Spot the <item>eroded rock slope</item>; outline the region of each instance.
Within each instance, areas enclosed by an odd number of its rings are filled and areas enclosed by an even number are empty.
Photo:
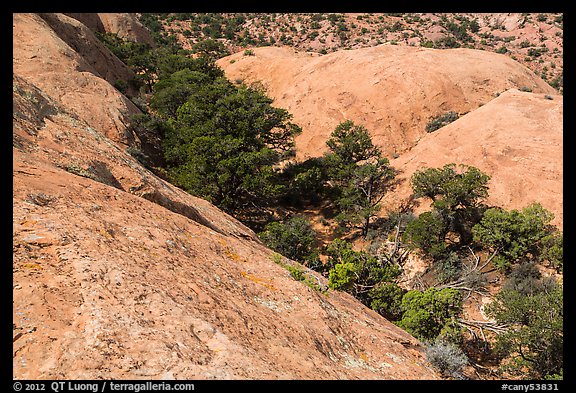
[[[203,200],[191,196],[150,173],[125,151],[123,120],[135,108],[74,48],[73,36],[64,41],[47,20],[74,27],[84,40],[93,41],[89,30],[75,19],[60,15],[14,14],[13,147],[13,373],[15,378],[40,379],[438,379],[424,359],[422,346],[417,340],[346,294],[332,291],[322,293],[292,278],[286,269],[275,262],[273,253],[262,245],[252,231]],[[105,58],[110,56],[101,48],[97,49]]]

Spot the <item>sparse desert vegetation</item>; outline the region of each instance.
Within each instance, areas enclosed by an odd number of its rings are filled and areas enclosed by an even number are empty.
[[[15,372],[19,378],[89,378],[273,379],[514,379],[555,380],[563,378],[563,241],[561,141],[562,126],[562,14],[308,13],[295,14],[219,13],[143,13],[135,21],[147,28],[151,40],[136,40],[112,30],[103,16],[89,28],[92,15],[14,14],[14,98],[14,258]],[[49,48],[62,65],[30,55],[33,46]],[[91,39],[73,41],[72,29]],[[61,354],[60,344],[71,348],[70,355]]]

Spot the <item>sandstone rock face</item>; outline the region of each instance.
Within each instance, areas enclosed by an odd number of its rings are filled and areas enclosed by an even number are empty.
[[[299,159],[321,155],[326,149],[325,141],[340,122],[349,119],[366,126],[374,140],[388,156],[405,152],[417,144],[420,138],[426,134],[426,125],[432,118],[450,111],[466,113],[490,101],[507,89],[527,87],[535,93],[555,94],[555,90],[524,66],[503,55],[472,49],[451,49],[443,50],[384,44],[379,46],[352,50],[342,50],[325,55],[295,51],[289,48],[267,47],[253,49],[254,56],[248,56],[241,52],[221,59],[217,62],[225,71],[229,79],[252,83],[258,81],[264,86],[276,105],[286,109],[294,115],[294,121],[302,127],[303,131],[296,141]]]
[[[86,43],[75,43],[71,33],[63,40],[53,26],[73,26],[82,41],[90,35],[76,20],[59,14],[46,17],[30,14],[14,14],[13,148],[13,374],[16,379],[438,379],[438,375],[426,364],[421,343],[347,294],[333,291],[322,293],[296,280],[274,260],[273,253],[262,245],[252,231],[205,201],[187,194],[152,174],[126,153],[121,143],[124,130],[121,118],[132,110],[127,99],[108,83],[77,49]]]
[[[78,20],[92,31],[96,31],[102,33],[111,33],[116,34],[121,38],[132,41],[146,43],[154,46],[153,38],[150,33],[138,20],[136,15],[132,13],[67,13],[66,15]]]
[[[59,14],[13,14],[13,67],[15,75],[25,75],[28,81],[41,89],[75,114],[85,120],[91,128],[97,129],[107,137],[117,142],[128,144],[134,138],[125,129],[130,115],[140,112],[138,108],[112,85],[118,79],[127,80],[131,78],[132,72],[101,43],[88,28],[75,19]]]
[[[391,166],[402,170],[397,179],[398,184],[385,201],[395,205],[398,201],[407,199],[412,191],[409,184],[412,173],[425,167],[439,167],[452,162],[475,166],[492,177],[489,182],[489,198],[485,201],[488,205],[520,210],[534,202],[539,202],[556,216],[552,223],[562,229],[563,223],[563,97],[559,95],[544,95],[511,89],[483,106],[469,113],[450,124],[432,133],[425,135],[412,150],[392,161]],[[423,203],[418,209],[428,209],[427,203]]]
[[[98,15],[103,24],[105,31],[117,34],[121,38],[133,41],[145,43],[154,46],[154,42],[150,33],[138,20],[135,14],[131,13],[98,13]]]
[[[563,223],[563,97],[531,71],[506,56],[477,50],[463,49],[442,50],[404,46],[382,45],[376,47],[340,51],[322,56],[310,53],[298,53],[288,48],[256,48],[252,57],[241,52],[217,61],[231,80],[242,80],[246,83],[260,82],[275,99],[274,104],[287,109],[294,115],[294,121],[302,126],[304,132],[295,140],[299,160],[321,155],[326,149],[325,142],[337,124],[346,119],[366,126],[377,144],[391,160],[391,165],[400,171],[397,185],[384,200],[382,214],[389,209],[395,209],[411,195],[410,178],[415,171],[424,167],[440,167],[448,163],[465,164],[475,166],[491,176],[488,204],[509,209],[521,209],[534,202],[539,202],[555,215],[554,224],[561,227]],[[453,110],[461,115],[458,120],[432,133],[425,131],[430,119]],[[420,212],[430,207],[424,203],[417,208]]]

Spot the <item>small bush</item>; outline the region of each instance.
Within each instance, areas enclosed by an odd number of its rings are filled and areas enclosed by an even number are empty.
[[[427,132],[433,132],[446,125],[458,119],[459,115],[454,111],[450,111],[434,118],[427,124],[426,129]]]
[[[114,87],[119,91],[124,94],[126,93],[128,86],[128,82],[125,81],[121,79],[117,79],[114,83]]]
[[[437,259],[434,264],[436,271],[436,277],[440,283],[445,283],[456,280],[460,276],[461,272],[461,265],[459,257],[455,252],[450,252],[444,257]]]
[[[263,232],[259,235],[263,242],[270,248],[286,257],[297,261],[304,262],[314,251],[313,246],[315,238],[315,233],[310,224],[304,217],[293,217],[283,223],[277,222],[272,222],[266,225]]]
[[[445,376],[451,377],[464,380],[463,369],[468,363],[468,359],[461,349],[454,344],[439,340],[426,347],[425,351],[427,360]]]
[[[555,282],[553,278],[549,277],[543,277],[535,263],[523,263],[513,268],[511,272],[504,282],[502,289],[515,291],[524,296],[531,296],[540,293],[549,291],[554,288]]]

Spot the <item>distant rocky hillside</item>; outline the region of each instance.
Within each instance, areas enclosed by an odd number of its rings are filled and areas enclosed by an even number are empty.
[[[490,193],[487,204],[520,210],[534,201],[538,201],[556,216],[552,224],[563,227],[563,99],[561,95],[549,95],[526,92],[510,89],[488,103],[440,129],[424,136],[412,150],[392,161],[393,166],[402,169],[397,187],[391,192],[386,202],[406,200],[412,192],[409,181],[414,172],[424,167],[439,167],[452,162],[475,166],[492,177],[489,183]],[[419,206],[424,211],[427,206]]]
[[[125,151],[136,137],[127,131],[126,120],[139,110],[111,84],[119,74],[127,71],[80,20],[61,14],[15,14],[13,20],[13,376],[18,379],[438,379],[439,375],[429,367],[420,342],[348,294],[326,289],[326,279],[266,249],[251,230],[205,201],[192,196],[152,174]],[[296,280],[285,266],[298,270],[309,280]]]
[[[66,13],[66,15],[76,19],[83,23],[87,27],[94,32],[103,33],[110,33],[118,35],[120,38],[154,45],[154,42],[149,30],[139,21],[136,14],[126,13]]]
[[[327,148],[325,141],[340,122],[350,119],[366,126],[376,143],[392,159],[392,165],[402,171],[400,192],[391,192],[388,199],[398,201],[410,195],[409,178],[417,168],[441,166],[449,162],[464,163],[478,167],[493,177],[491,184],[491,203],[507,208],[520,208],[538,200],[556,215],[556,224],[562,224],[562,200],[556,196],[562,195],[563,153],[563,97],[526,67],[500,54],[460,48],[447,50],[386,45],[376,47],[342,51],[324,55],[296,52],[289,48],[255,48],[250,56],[242,52],[220,59],[218,63],[231,80],[261,84],[275,100],[275,104],[288,109],[304,130],[296,140],[298,159],[320,156]],[[451,111],[460,116],[458,120],[434,132],[426,129],[434,120]]]
[[[172,13],[159,15],[159,19],[167,33],[174,34],[185,47],[205,38],[212,38],[224,42],[232,53],[248,48],[266,46],[289,46],[299,50],[324,54],[343,49],[355,49],[389,43],[394,45],[436,48],[469,48],[504,54],[526,66],[558,90],[562,92],[563,80],[563,15],[550,13],[395,13],[273,13],[211,14]]]
[[[503,55],[468,49],[443,50],[402,46],[382,45],[375,47],[340,51],[325,55],[298,52],[289,48],[254,48],[249,56],[244,51],[218,60],[217,64],[221,66],[230,80],[249,84],[256,83],[264,87],[277,106],[285,108],[294,115],[294,121],[304,129],[296,141],[298,155],[301,159],[321,155],[327,148],[325,143],[331,133],[340,122],[350,119],[367,127],[376,142],[388,156],[396,156],[415,146],[426,131],[427,124],[435,118],[448,112],[467,113],[494,99],[502,92],[511,88],[522,89],[544,94],[552,94],[556,91],[527,68]]]

